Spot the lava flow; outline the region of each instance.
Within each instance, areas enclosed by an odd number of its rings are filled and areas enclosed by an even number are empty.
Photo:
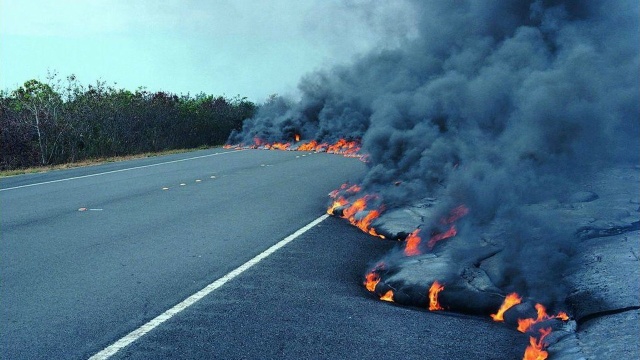
[[[523,333],[529,331],[534,324],[542,322],[547,320],[554,319],[559,319],[565,321],[569,320],[569,316],[564,312],[560,312],[555,315],[549,315],[546,313],[546,309],[543,305],[538,303],[535,307],[537,311],[537,319],[530,318],[522,319],[518,319],[518,331],[523,332]]]
[[[545,349],[546,345],[543,339],[553,330],[550,328],[539,329],[540,337],[530,336],[530,343],[525,352],[523,360],[543,360],[548,357],[548,353]],[[517,330],[524,333],[533,330],[532,326],[537,323],[552,319],[559,319],[563,321],[569,320],[568,314],[561,312],[555,315],[547,315],[545,307],[541,304],[537,303],[535,306],[537,313],[537,318],[518,319],[518,326]],[[521,303],[523,299],[516,293],[509,293],[506,297],[502,305],[496,313],[490,315],[494,321],[500,322],[504,322],[504,313],[512,307]]]
[[[543,360],[548,358],[548,352],[544,350],[545,346],[544,340],[546,336],[550,334],[552,329],[547,328],[545,329],[540,329],[540,338],[538,339],[532,336],[530,338],[530,344],[526,349],[524,355],[523,360]]]
[[[377,285],[380,281],[380,276],[376,273],[372,272],[366,275],[364,284],[367,290],[371,292],[374,292]]]
[[[374,292],[377,285],[380,281],[380,277],[378,273],[378,271],[384,270],[385,266],[385,262],[380,262],[365,276],[365,280],[364,283],[363,283],[368,291],[373,292]]]
[[[393,302],[393,295],[394,295],[392,290],[388,290],[384,295],[380,297],[380,300],[384,301]]]
[[[368,209],[368,203],[377,197],[374,195],[365,195],[356,199],[355,201],[351,202],[345,198],[345,194],[353,194],[358,192],[362,189],[357,185],[348,186],[347,184],[343,184],[340,188],[328,193],[334,200],[327,210],[327,214],[332,215],[337,215],[337,210],[341,209],[340,217],[347,219],[353,225],[357,227],[365,233],[382,238],[386,238],[377,232],[372,226],[372,222],[381,215],[385,207],[381,206],[376,209]]]
[[[457,230],[454,223],[461,218],[468,214],[469,210],[465,205],[460,205],[455,208],[451,210],[449,216],[440,220],[440,223],[444,225],[450,225],[449,229],[442,233],[437,233],[432,235],[427,244],[428,249],[433,249],[437,242],[453,237],[457,235]]]
[[[404,254],[407,256],[411,256],[420,255],[421,253],[419,246],[421,242],[421,238],[418,235],[420,231],[420,229],[416,229],[416,230],[409,234],[406,239],[406,245],[404,250]]]
[[[437,232],[432,234],[432,235],[427,243],[427,247],[431,250],[435,246],[437,242],[453,237],[457,234],[457,229],[453,223],[455,222],[468,213],[468,208],[463,205],[460,205],[452,210],[448,216],[441,219],[440,223],[444,225],[449,225],[449,229],[447,231],[440,233]],[[420,247],[422,240],[418,234],[421,230],[417,229],[410,233],[405,240],[406,243],[404,253],[407,256],[414,256],[422,254]]]
[[[278,150],[287,150],[306,151],[325,152],[333,154],[338,154],[349,157],[357,157],[364,161],[365,156],[363,154],[359,154],[361,147],[359,140],[352,140],[340,139],[333,144],[325,142],[320,143],[316,140],[300,143],[301,139],[301,134],[294,134],[294,141],[270,143],[258,137],[253,137],[253,143],[249,145],[245,144],[240,144],[234,145],[228,144],[223,147],[227,149],[232,148],[248,148],[255,149]]]
[[[437,281],[435,281],[431,286],[429,290],[429,310],[432,311],[444,310],[444,309],[440,304],[438,300],[438,296],[441,291],[444,290],[444,285],[442,285]]]
[[[512,293],[507,295],[503,303],[499,309],[496,314],[492,314],[490,315],[494,321],[500,322],[504,322],[504,314],[507,310],[516,305],[521,303],[522,299],[517,293]]]

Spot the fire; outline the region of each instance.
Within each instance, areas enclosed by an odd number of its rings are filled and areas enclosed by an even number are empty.
[[[457,231],[454,225],[451,225],[449,229],[446,232],[442,233],[438,233],[432,236],[428,242],[427,245],[431,250],[434,247],[437,242],[453,237],[457,234]]]
[[[380,277],[377,271],[383,270],[386,266],[384,262],[378,262],[374,268],[365,276],[365,280],[363,284],[364,284],[368,291],[373,292],[375,291],[375,288],[380,281]]]
[[[328,194],[331,198],[335,199],[338,195],[342,194],[355,193],[359,192],[361,189],[360,185],[355,184],[351,186],[350,187],[348,183],[343,183],[340,188],[332,191]]]
[[[431,311],[444,310],[444,308],[439,304],[438,300],[438,296],[440,292],[444,289],[444,286],[442,285],[437,281],[435,281],[432,285],[429,290],[429,310]]]
[[[404,250],[404,254],[407,256],[411,256],[420,255],[421,253],[419,246],[421,239],[418,235],[421,229],[417,229],[407,236],[406,241],[406,245]]]
[[[455,208],[451,210],[449,216],[443,217],[440,221],[441,224],[446,225],[450,225],[449,229],[442,233],[437,233],[432,236],[427,243],[428,249],[433,249],[437,242],[453,237],[457,235],[457,229],[453,223],[468,214],[469,210],[465,205],[460,205]]]
[[[332,144],[326,143],[327,142],[320,143],[316,140],[294,145],[295,143],[299,143],[301,140],[301,134],[294,134],[294,141],[290,142],[280,142],[270,143],[256,136],[253,139],[253,143],[249,145],[243,144],[232,145],[228,144],[223,147],[226,148],[239,148],[246,147],[255,149],[259,148],[275,150],[287,150],[310,151],[320,152],[325,151],[328,153],[339,154],[349,157],[357,157],[364,161],[366,156],[362,154],[359,154],[361,147],[359,139],[351,141],[344,139],[340,139],[336,142]]]
[[[358,141],[348,141],[345,139],[340,139],[335,143],[327,147],[327,152],[332,153],[348,155],[355,155],[360,149],[360,145]]]
[[[269,149],[282,150],[288,150],[291,145],[291,143],[281,143],[277,142],[270,145],[266,145],[265,147]]]
[[[331,215],[335,215],[335,210],[340,207],[344,207],[342,214],[342,217],[348,220],[353,225],[357,227],[362,231],[381,238],[385,237],[377,232],[371,225],[372,222],[381,215],[383,208],[381,207],[377,209],[367,210],[367,203],[376,196],[370,195],[365,195],[350,203],[345,198],[341,197],[336,200],[334,200],[331,206],[327,209],[327,213]],[[344,189],[345,192],[354,192],[360,190],[359,186],[355,185]],[[331,192],[329,196],[336,198],[340,192],[340,189]],[[360,217],[362,211],[369,211],[363,216]]]
[[[448,217],[442,219],[441,222],[444,224],[450,224],[458,220],[468,214],[469,210],[468,209],[465,205],[459,205],[451,211]]]
[[[266,144],[266,142],[258,137],[254,137],[253,142],[254,140],[254,145],[257,147],[261,146],[265,144]]]
[[[494,321],[501,322],[505,320],[503,316],[506,311],[515,305],[520,304],[522,300],[520,296],[516,293],[512,293],[507,295],[503,303],[499,309],[496,314],[492,314],[490,315]]]
[[[327,143],[319,143],[315,140],[300,145],[298,148],[299,151],[314,151],[318,152],[321,151],[329,146]]]
[[[351,224],[357,227],[364,232],[369,233],[369,234],[377,237],[384,238],[384,236],[377,233],[375,229],[371,225],[372,221],[379,217],[381,212],[378,210],[371,210],[363,218],[359,220],[355,220],[355,218],[350,218]]]
[[[532,336],[530,338],[530,345],[526,349],[524,355],[523,360],[543,360],[548,358],[548,352],[544,350],[545,347],[544,338],[551,333],[551,328],[547,328],[545,329],[540,329],[540,338],[538,339]]]
[[[530,318],[522,319],[518,319],[518,326],[517,330],[523,333],[529,331],[534,324],[544,321],[556,318],[565,321],[567,321],[569,318],[567,314],[563,312],[559,312],[558,314],[554,315],[548,315],[545,308],[542,304],[536,303],[535,307],[537,311],[537,319]]]
[[[375,288],[380,281],[380,277],[377,273],[373,272],[370,272],[370,273],[366,275],[364,283],[365,286],[368,291],[373,292],[375,291]]]
[[[334,211],[338,208],[344,206],[348,204],[348,202],[346,199],[342,198],[339,199],[334,201],[333,201],[332,205],[327,209],[327,214],[332,215],[334,215]]]
[[[393,302],[393,295],[394,295],[392,290],[390,290],[385,293],[385,294],[380,297],[380,300],[384,301]]]

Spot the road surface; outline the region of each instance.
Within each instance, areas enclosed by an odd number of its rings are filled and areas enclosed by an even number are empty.
[[[235,151],[218,149],[0,179],[0,359],[87,359],[244,263],[323,214],[328,192],[346,181],[357,181],[366,168],[360,161],[327,154],[251,150]],[[378,259],[395,244],[373,239],[338,219],[329,217],[282,248],[115,354],[114,358],[468,358],[518,358],[528,340],[515,331],[482,319],[408,309],[373,299],[359,283],[368,263]]]

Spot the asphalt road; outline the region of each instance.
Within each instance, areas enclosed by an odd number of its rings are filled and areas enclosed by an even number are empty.
[[[360,161],[327,154],[251,150],[231,152],[217,149],[77,169],[0,179],[0,359],[65,359],[88,358],[323,214],[328,192],[346,181],[357,181],[365,169]],[[115,358],[467,358],[500,359],[521,357],[528,339],[515,331],[483,319],[409,309],[373,299],[359,283],[368,263],[378,259],[395,244],[373,239],[338,219],[330,218],[116,354]]]

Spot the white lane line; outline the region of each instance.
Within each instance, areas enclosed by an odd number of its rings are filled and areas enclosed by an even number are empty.
[[[89,360],[102,360],[107,359],[114,355],[119,351],[140,338],[161,324],[197,302],[212,292],[269,256],[310,229],[326,219],[330,215],[324,214],[272,246],[232,271],[218,279],[176,305],[125,336],[96,354],[89,358]]]
[[[234,150],[211,154],[182,159],[158,163],[116,170],[99,173],[80,176],[61,179],[37,183],[24,185],[13,187],[8,188],[0,189],[0,192],[5,191],[29,187],[48,184],[67,181],[98,176],[122,172],[139,169],[153,167],[161,165],[169,164],[187,161],[209,157],[237,152],[245,150],[243,149],[237,149],[239,150]]]

